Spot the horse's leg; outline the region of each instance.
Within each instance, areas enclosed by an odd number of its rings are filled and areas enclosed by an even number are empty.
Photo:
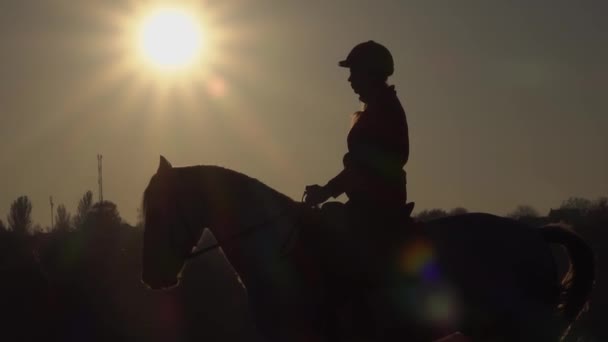
[[[433,341],[437,336],[431,324],[420,317],[420,307],[412,307],[404,302],[404,293],[402,287],[383,287],[372,290],[368,296],[367,309],[369,310],[367,315],[370,328],[373,329],[374,341],[390,342],[394,341],[423,342]]]
[[[282,305],[272,301],[274,299],[263,300],[260,298],[254,299],[250,295],[250,304],[253,310],[253,315],[256,327],[259,333],[270,342],[282,342],[286,341],[305,342],[329,342],[326,332],[323,328],[319,319],[310,313],[309,309],[298,305]]]
[[[442,338],[438,340],[433,341],[435,342],[474,342],[471,338],[466,336],[459,332],[455,332],[455,333],[449,335]]]
[[[263,268],[259,270],[258,278],[249,280],[247,288],[249,301],[258,330],[270,341],[283,342],[283,341],[322,342],[328,341],[327,336],[323,306],[322,297],[314,286],[301,277],[285,259],[266,260]]]

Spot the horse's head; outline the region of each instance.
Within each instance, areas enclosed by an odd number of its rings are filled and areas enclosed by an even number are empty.
[[[142,281],[153,289],[165,289],[177,286],[186,258],[196,244],[202,228],[196,227],[189,216],[184,215],[184,204],[187,199],[184,195],[184,190],[179,186],[178,169],[173,168],[167,160],[161,156],[160,164],[156,173],[151,179],[144,193],[143,203],[144,229],[143,261],[142,268]]]

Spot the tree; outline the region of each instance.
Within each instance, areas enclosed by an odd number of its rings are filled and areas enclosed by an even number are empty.
[[[518,205],[514,211],[507,215],[508,217],[516,219],[535,218],[539,217],[538,211],[531,206],[529,205]]]
[[[593,201],[592,205],[587,214],[588,218],[592,224],[601,225],[608,223],[608,197],[601,197],[594,201]]]
[[[14,201],[11,205],[9,213],[7,219],[10,230],[16,233],[25,235],[29,232],[32,225],[31,217],[32,205],[28,197],[26,196],[21,196]]]
[[[62,232],[68,231],[71,229],[72,223],[71,216],[67,211],[64,205],[60,204],[57,208],[57,212],[55,218],[55,229],[58,231],[64,231]]]
[[[596,211],[604,211],[608,210],[608,197],[601,197],[594,201],[593,202],[591,208]]]
[[[442,218],[448,216],[448,214],[445,210],[435,208],[437,209],[424,210],[417,214],[416,217],[418,220],[423,222],[430,221],[436,219]]]
[[[93,194],[89,189],[83,196],[80,200],[77,209],[77,211],[74,217],[74,225],[76,228],[80,228],[84,225],[91,210],[93,205]]]
[[[451,216],[467,214],[468,212],[469,211],[465,208],[461,207],[457,207],[452,209],[451,209],[448,214]]]
[[[94,204],[91,208],[86,218],[84,225],[85,229],[94,229],[99,228],[105,230],[115,228],[120,228],[123,222],[118,211],[115,203],[108,201],[102,201]]]
[[[37,235],[42,234],[45,232],[51,231],[49,227],[43,228],[40,224],[36,224],[30,229],[30,233],[33,235]]]
[[[592,206],[592,202],[588,199],[580,197],[570,197],[570,198],[562,202],[560,209],[574,209],[578,210],[583,214],[584,214],[588,211],[589,211]]]
[[[6,232],[7,230],[7,229],[2,220],[0,220],[0,233]]]

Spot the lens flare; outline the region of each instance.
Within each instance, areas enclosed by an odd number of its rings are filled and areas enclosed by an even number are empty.
[[[447,279],[442,276],[435,250],[431,242],[424,239],[418,238],[409,242],[402,251],[401,258],[401,265],[403,272],[414,279],[411,287],[402,293],[403,302],[406,303],[410,311],[415,312],[422,319],[438,326],[444,326],[448,327],[457,321],[460,311],[456,294],[451,288]]]
[[[425,299],[424,311],[429,321],[438,322],[449,322],[454,319],[456,309],[452,294],[446,289],[438,289],[428,295]]]
[[[424,280],[431,282],[439,281],[440,273],[436,262],[434,258],[434,252],[432,246],[427,240],[417,239],[407,244],[402,253],[402,269],[409,275],[420,277]]]

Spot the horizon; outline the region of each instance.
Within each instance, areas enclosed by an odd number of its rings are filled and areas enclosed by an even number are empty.
[[[11,203],[22,194],[31,198],[33,223],[50,227],[49,195],[74,215],[78,201],[88,189],[98,198],[96,154],[103,154],[104,199],[115,202],[124,220],[134,226],[144,189],[156,169],[159,155],[164,155],[176,166],[221,165],[257,179],[298,201],[307,184],[324,184],[341,170],[351,115],[361,107],[347,82],[348,71],[337,66],[355,44],[372,39],[389,47],[395,59],[395,75],[390,78],[407,113],[411,154],[407,165],[409,201],[416,202],[416,210],[463,207],[471,211],[506,215],[520,205],[530,205],[544,215],[572,196],[594,200],[608,194],[608,105],[603,91],[608,74],[608,45],[603,43],[608,24],[603,17],[608,4],[597,2],[570,3],[536,2],[434,4],[423,1],[351,1],[292,3],[273,1],[208,1],[198,7],[209,42],[199,65],[174,77],[161,74],[135,59],[124,30],[134,24],[142,11],[133,1],[75,3],[65,0],[45,2],[7,1],[0,15],[0,36],[4,44],[0,57],[1,148],[0,219],[5,222]]]

